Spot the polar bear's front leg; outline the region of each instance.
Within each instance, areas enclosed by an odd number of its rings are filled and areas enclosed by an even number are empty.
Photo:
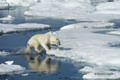
[[[43,52],[42,51],[42,50],[37,49],[40,47],[37,45],[35,45],[34,48],[37,53]]]
[[[42,44],[42,47],[47,51],[51,50],[49,46],[49,44]]]

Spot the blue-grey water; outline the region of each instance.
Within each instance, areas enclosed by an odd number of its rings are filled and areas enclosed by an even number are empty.
[[[46,74],[42,72],[36,72],[32,70],[28,64],[29,64],[29,59],[33,59],[39,54],[28,55],[29,57],[28,59],[27,55],[17,55],[3,56],[5,57],[0,56],[0,63],[4,63],[5,61],[9,61],[13,60],[15,61],[14,64],[16,64],[26,68],[25,72],[23,73],[28,74],[30,75],[26,76],[22,76],[21,74],[13,75],[2,75],[0,76],[0,80],[82,80],[82,74],[78,73],[78,70],[83,67],[82,63],[78,63],[76,64],[73,62],[67,59],[59,58],[59,59],[53,56],[47,56],[45,52],[44,50],[41,54],[44,55],[38,59],[40,60],[44,60],[44,58],[49,57],[51,59],[50,64],[59,63],[59,67],[57,68],[56,72],[50,74]],[[22,48],[26,47],[26,44],[29,38],[33,35],[40,33],[45,33],[51,31],[55,31],[59,30],[59,28],[67,24],[71,24],[76,22],[72,21],[58,20],[49,19],[41,17],[27,17],[23,14],[26,9],[27,11],[27,8],[16,8],[18,9],[8,10],[0,10],[0,18],[6,17],[7,15],[11,15],[16,18],[15,19],[11,24],[15,24],[30,23],[39,23],[51,25],[52,29],[39,31],[34,31],[18,33],[11,34],[5,35],[0,37],[0,51],[14,52]],[[0,21],[1,24],[3,22],[1,21]],[[32,57],[34,58],[30,58],[30,56]],[[6,24],[8,24],[7,22]]]

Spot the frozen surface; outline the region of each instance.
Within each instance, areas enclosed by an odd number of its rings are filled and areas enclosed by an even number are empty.
[[[0,24],[0,32],[1,34],[5,33],[18,32],[23,31],[36,30],[36,29],[39,30],[37,29],[41,30],[45,29],[49,29],[51,27],[48,25],[43,24],[31,23],[26,23],[22,24]]]
[[[42,2],[37,4],[37,5],[30,7],[30,10],[25,12],[24,14],[28,16],[40,16],[56,18],[59,19],[57,18],[62,19],[71,19],[75,17],[76,14],[77,18],[79,14],[80,15],[85,13],[89,13],[95,11],[95,6],[94,8],[91,4],[84,2],[82,2],[77,0],[73,0],[67,1],[68,0],[64,1],[65,0],[61,1],[53,1],[49,2],[45,1]]]
[[[111,47],[111,45],[118,44],[120,43],[119,38],[120,40],[120,37],[118,36],[109,35],[103,34],[93,33],[98,29],[86,28],[81,28],[79,29],[74,29],[62,30],[57,32],[58,36],[60,39],[62,45],[56,50],[55,51],[51,51],[47,52],[47,54],[52,55],[54,55],[60,57],[64,57],[69,58],[76,61],[85,62],[94,64],[99,65],[105,65],[103,66],[107,65],[108,67],[108,65],[112,67],[112,66],[119,67],[120,67],[119,57],[119,53],[120,49],[115,47]]]
[[[115,30],[117,31],[113,31],[107,32],[107,34],[111,34],[120,35],[120,30]]]
[[[90,63],[88,64],[94,67],[91,67],[87,66],[79,71],[82,73],[87,73],[83,75],[84,80],[85,79],[116,79],[120,78],[120,74],[119,70],[120,64],[119,54],[120,50],[119,47],[115,47],[115,45],[119,45],[120,43],[119,38],[120,40],[120,37],[118,36],[103,34],[97,33],[93,33],[95,32],[100,30],[100,29],[94,28],[88,27],[90,28],[77,28],[75,29],[73,24],[73,28],[71,29],[67,29],[61,30],[57,32],[56,33],[60,40],[62,45],[60,46],[55,50],[47,52],[48,55],[53,55],[57,57],[61,57],[68,58],[75,61],[79,62],[83,62]],[[104,31],[105,30],[101,28],[101,31],[102,30]],[[112,29],[108,29],[106,30],[110,30]],[[110,70],[113,69],[114,71]]]
[[[7,4],[8,2],[10,6],[21,6],[28,7],[33,5],[39,1],[37,0],[6,0]]]
[[[69,0],[71,1],[65,0],[56,0],[58,1],[51,0],[47,1],[49,0],[42,0],[41,3],[39,3],[34,6],[30,7],[30,9],[24,13],[27,16],[41,16],[50,18],[61,19],[73,20],[84,21],[109,21],[115,19],[119,19],[120,17],[120,11],[119,4],[120,6],[120,1],[111,2],[107,2],[107,0],[103,0],[103,2],[106,1],[106,3],[102,3],[102,0],[101,0],[101,4],[100,4],[97,6],[93,6],[90,4],[91,2],[83,0]]]
[[[2,0],[0,2],[0,9],[8,9],[8,7],[9,7],[7,2],[6,1],[2,1]]]
[[[96,9],[97,9],[96,13],[109,14],[120,14],[120,1],[117,1],[115,2],[103,3],[97,6]]]
[[[114,23],[106,22],[93,22],[89,23],[79,23],[75,24],[67,25],[61,28],[61,30],[69,29],[74,28],[97,28],[110,27],[114,27],[115,24]]]
[[[0,20],[4,21],[5,20],[14,20],[15,18],[10,15],[6,16],[8,17],[0,18]]]
[[[78,71],[80,72],[84,72],[83,73],[85,72],[86,74],[82,77],[85,79],[119,79],[120,78],[119,74],[120,76],[120,72],[118,71],[112,71],[105,67],[100,67],[102,66],[98,67],[89,67],[87,66],[82,69]]]
[[[21,65],[10,64],[12,65],[5,64],[1,63],[3,64],[0,64],[0,75],[8,75],[15,74],[19,74],[24,72],[25,68],[20,66]]]
[[[11,65],[15,62],[13,61],[6,61],[5,63],[8,65]]]

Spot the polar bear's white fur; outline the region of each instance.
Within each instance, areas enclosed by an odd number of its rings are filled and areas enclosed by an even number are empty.
[[[58,38],[52,35],[45,33],[47,34],[37,34],[31,37],[28,42],[27,44],[27,48],[25,52],[30,52],[33,47],[38,54],[39,52],[40,54],[41,50],[39,50],[40,45],[41,46],[47,51],[52,50],[50,44],[51,42],[56,44],[59,45],[60,45],[60,42]]]

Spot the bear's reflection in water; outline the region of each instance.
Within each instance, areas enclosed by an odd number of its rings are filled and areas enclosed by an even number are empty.
[[[35,72],[39,72],[43,73],[48,74],[56,72],[60,65],[60,62],[59,62],[52,64],[51,63],[51,59],[47,57],[46,57],[42,60],[38,59],[43,56],[40,55],[40,54],[36,56],[35,57],[34,59],[31,55],[27,55],[28,64],[31,69]]]

